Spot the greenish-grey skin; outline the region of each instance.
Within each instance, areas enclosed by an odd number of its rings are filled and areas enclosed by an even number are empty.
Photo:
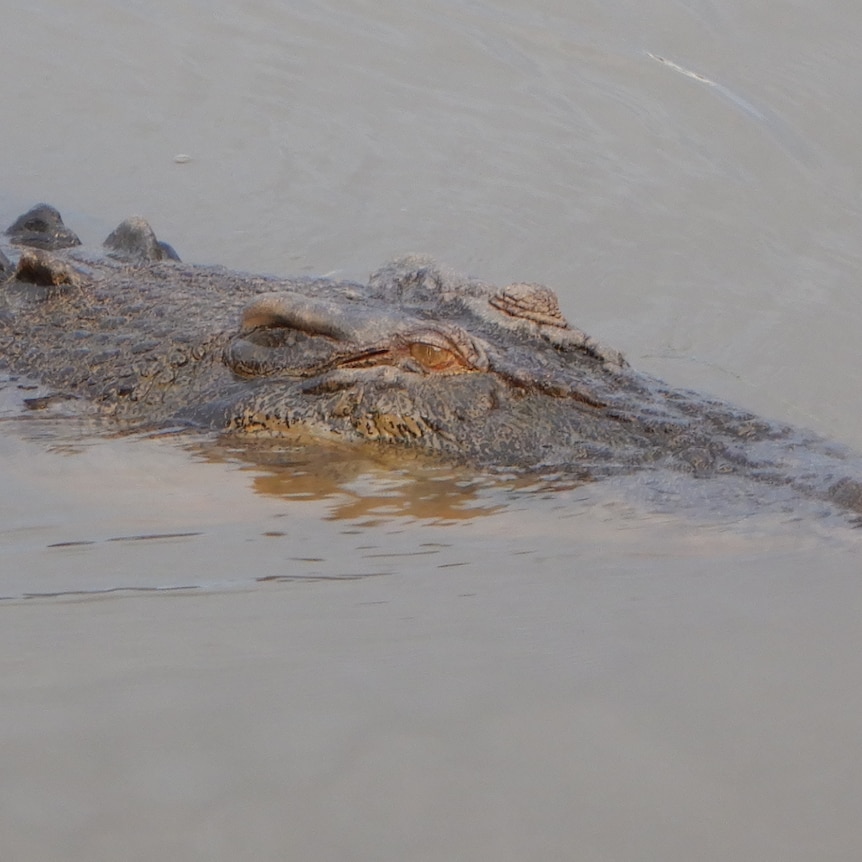
[[[82,252],[55,210],[40,204],[16,222],[8,233],[5,282],[0,287],[0,367],[41,380],[51,391],[94,405],[126,429],[190,425],[240,433],[378,442],[422,449],[477,466],[562,472],[593,478],[637,469],[682,471],[699,477],[739,476],[862,513],[859,460],[812,435],[691,392],[674,389],[629,367],[621,354],[598,343],[563,319],[552,290],[522,282],[501,288],[445,270],[426,258],[413,256],[394,261],[373,274],[367,284],[323,278],[271,278],[182,263],[141,218],[129,219],[110,235],[100,256]]]

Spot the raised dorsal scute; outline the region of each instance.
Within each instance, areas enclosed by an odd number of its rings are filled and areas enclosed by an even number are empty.
[[[539,324],[564,328],[569,328],[568,322],[562,314],[557,296],[551,289],[539,284],[518,282],[511,284],[498,291],[489,298],[490,305],[513,317],[530,320]]]

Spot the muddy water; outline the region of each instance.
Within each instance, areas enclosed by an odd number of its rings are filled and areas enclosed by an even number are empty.
[[[0,845],[4,860],[188,859],[853,859],[861,852],[860,533],[808,510],[772,511],[745,518],[716,506],[649,506],[632,486],[538,488],[519,476],[493,478],[379,453],[290,452],[253,463],[212,440],[166,437],[127,438],[21,410],[22,393],[8,385],[0,397]],[[534,280],[555,286],[570,319],[626,352],[636,366],[811,428],[862,450],[860,346],[860,11],[845,3],[647,2],[246,2],[39,2],[6,9],[0,75],[3,112],[0,218],[4,224],[38,199],[55,203],[87,242],[96,243],[127,214],[143,213],[186,259],[259,271],[364,274],[392,255],[416,249],[493,281]]]

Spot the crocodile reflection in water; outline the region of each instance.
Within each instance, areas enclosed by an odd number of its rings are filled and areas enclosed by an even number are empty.
[[[75,247],[57,211],[40,204],[10,227],[7,254],[17,259],[0,292],[0,361],[8,370],[38,378],[58,393],[93,405],[127,429],[188,424],[245,433],[388,443],[419,448],[478,466],[563,471],[590,478],[630,471],[670,469],[700,476],[735,475],[862,512],[859,462],[814,436],[691,392],[678,390],[630,368],[620,353],[597,342],[565,321],[552,290],[523,282],[501,288],[447,271],[426,257],[408,256],[382,267],[365,284],[322,278],[269,278],[182,263],[141,218],[129,219],[112,233],[98,257]]]

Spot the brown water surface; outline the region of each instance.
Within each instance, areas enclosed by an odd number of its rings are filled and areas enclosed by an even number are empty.
[[[183,435],[116,437],[109,428],[24,410],[24,393],[8,382],[0,391],[0,857],[5,860],[465,859],[852,860],[862,852],[862,664],[862,533],[809,507],[776,506],[745,518],[706,483],[660,505],[636,482],[577,485],[480,474],[382,450],[280,449],[250,459],[228,441]],[[268,272],[336,273],[360,278],[392,255],[418,250],[492,281],[542,281],[558,289],[566,316],[649,371],[810,428],[862,451],[860,129],[862,11],[847,3],[644,2],[395,0],[276,3],[40,0],[6,9],[0,75],[3,112],[0,224],[42,199],[55,204],[86,242],[96,244],[126,215],[142,212],[186,260]]]

